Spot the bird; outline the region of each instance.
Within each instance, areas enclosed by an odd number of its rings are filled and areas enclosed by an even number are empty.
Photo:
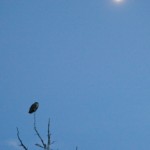
[[[39,104],[40,103],[36,102],[31,105],[28,113],[30,113],[30,114],[34,112],[36,112],[37,108],[38,110]]]

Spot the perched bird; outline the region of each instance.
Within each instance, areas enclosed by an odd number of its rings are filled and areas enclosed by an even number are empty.
[[[33,103],[30,107],[29,112],[30,114],[34,112],[38,109],[39,105],[39,104],[40,103],[37,102]]]

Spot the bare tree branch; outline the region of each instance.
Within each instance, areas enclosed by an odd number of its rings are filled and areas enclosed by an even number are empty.
[[[46,145],[43,140],[38,131],[36,127],[36,117],[34,112],[34,129],[42,144],[44,149],[46,149]],[[40,144],[36,145],[37,146],[39,146],[39,145]],[[40,147],[41,147],[42,146],[40,146]]]
[[[53,141],[49,144],[51,145],[55,143],[57,141]]]
[[[19,133],[19,129],[17,127],[17,137],[20,143],[20,146],[23,147],[24,150],[29,150],[27,148],[23,143],[20,137]]]
[[[34,111],[34,115],[33,124],[34,130],[39,139],[40,139],[41,143],[42,144],[37,143],[34,145],[45,150],[52,150],[51,147],[51,145],[56,141],[51,141],[50,125],[50,117],[48,121],[47,132],[47,143],[45,143],[39,132],[37,128],[36,121],[36,115]],[[28,149],[23,143],[20,137],[19,133],[19,129],[17,127],[17,136],[20,143],[20,146],[23,147],[24,150],[28,150]]]
[[[34,144],[37,146],[44,149],[44,147],[37,143],[38,144]]]
[[[48,136],[47,149],[48,150],[50,150],[51,139],[50,128],[50,120],[49,118],[48,125],[48,135],[46,136]]]

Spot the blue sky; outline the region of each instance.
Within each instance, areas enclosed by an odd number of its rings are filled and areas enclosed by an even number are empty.
[[[111,0],[74,0],[70,1],[64,0],[32,0],[28,1],[16,0],[0,0],[0,7],[0,96],[0,116],[1,120],[0,127],[0,149],[5,150],[18,150],[17,146],[16,127],[19,127],[21,138],[29,149],[35,149],[34,144],[39,142],[33,130],[33,115],[28,114],[29,106],[35,101],[39,102],[40,106],[37,112],[37,126],[44,140],[46,136],[48,118],[51,117],[51,124],[52,140],[56,141],[53,147],[54,149],[67,150],[75,149],[76,145],[81,150],[101,149],[106,150],[139,150],[150,149],[150,58],[150,21],[149,17],[150,11],[150,1],[130,0],[126,0],[120,5],[116,4]]]

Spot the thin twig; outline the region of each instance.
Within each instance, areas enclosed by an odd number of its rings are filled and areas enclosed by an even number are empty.
[[[37,135],[41,141],[42,144],[44,149],[46,149],[46,145],[43,140],[38,131],[36,127],[36,117],[34,112],[34,129]],[[40,144],[36,145],[36,146],[40,146],[38,145]]]
[[[76,150],[78,150],[78,147],[76,145]]]
[[[45,148],[44,147],[37,143],[38,144],[34,144],[37,146],[41,148]]]
[[[49,118],[48,125],[48,135],[46,136],[48,136],[47,149],[48,150],[50,150],[51,139],[50,128],[50,120]]]
[[[20,147],[21,145],[25,150],[29,150],[27,148],[23,143],[19,135],[19,129],[17,127],[17,137],[20,143]]]
[[[53,141],[49,144],[51,145],[55,143],[57,141]]]

